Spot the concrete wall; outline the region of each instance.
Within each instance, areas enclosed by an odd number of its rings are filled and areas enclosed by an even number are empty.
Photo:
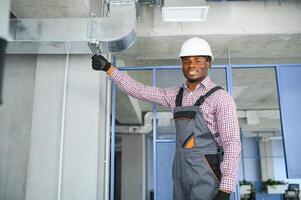
[[[4,85],[4,103],[0,108],[0,162],[0,200],[16,200],[20,199],[37,200],[57,199],[59,178],[60,145],[63,139],[63,148],[61,186],[61,199],[85,199],[90,200],[103,199],[104,189],[104,169],[106,117],[106,78],[104,73],[93,71],[90,66],[90,55],[70,55],[66,95],[65,120],[62,121],[65,69],[67,60],[65,55],[49,55],[29,56],[12,55],[7,57]],[[64,128],[62,133],[61,128],[64,123]]]

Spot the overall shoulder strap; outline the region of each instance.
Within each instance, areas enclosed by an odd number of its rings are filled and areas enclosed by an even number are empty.
[[[205,100],[205,99],[218,90],[223,89],[221,86],[216,86],[210,90],[204,95],[200,96],[199,98],[194,105],[197,106],[198,106],[202,105]]]
[[[176,107],[182,106],[183,91],[183,87],[181,87],[176,97],[176,101],[175,104],[176,102]]]

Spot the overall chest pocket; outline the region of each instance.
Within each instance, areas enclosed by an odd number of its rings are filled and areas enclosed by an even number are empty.
[[[188,148],[192,148],[194,145],[195,139],[194,130],[195,124],[195,120],[196,112],[194,111],[177,111],[176,113],[175,111],[174,117],[176,128],[177,138],[177,142],[179,142],[180,143],[182,147]]]

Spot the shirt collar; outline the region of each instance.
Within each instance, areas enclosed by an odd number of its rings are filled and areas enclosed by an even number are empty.
[[[208,74],[207,77],[200,83],[196,86],[196,90],[201,89],[199,88],[205,89],[209,87],[212,82],[211,78],[210,78]],[[188,90],[189,90],[188,86],[188,82],[187,79],[183,85],[184,88]]]

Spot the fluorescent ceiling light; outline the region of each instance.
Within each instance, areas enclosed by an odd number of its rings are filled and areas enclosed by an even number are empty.
[[[205,21],[207,17],[209,9],[209,6],[182,6],[180,7],[162,7],[162,20],[165,22],[198,22]]]

